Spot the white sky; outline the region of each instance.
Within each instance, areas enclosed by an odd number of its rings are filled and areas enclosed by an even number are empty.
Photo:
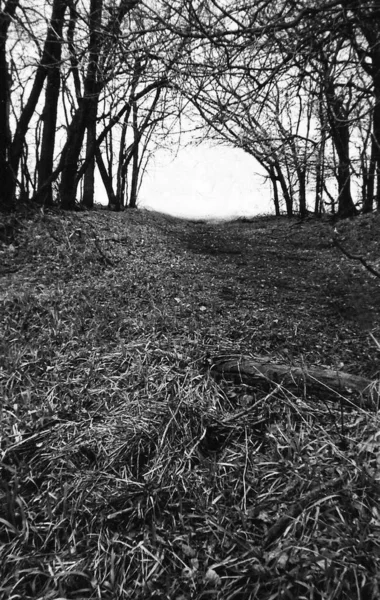
[[[188,147],[180,149],[176,158],[165,151],[159,151],[149,164],[139,194],[138,205],[144,207],[178,216],[202,218],[224,218],[236,216],[252,216],[258,214],[274,212],[269,182],[262,176],[265,172],[255,160],[242,150],[220,146],[212,148],[204,144],[198,147]]]

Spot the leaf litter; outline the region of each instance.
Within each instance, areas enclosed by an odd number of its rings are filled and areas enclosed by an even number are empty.
[[[253,385],[213,377],[211,367],[217,356],[265,356],[276,362],[324,366],[378,379],[379,282],[360,265],[354,264],[333,245],[333,226],[327,221],[302,221],[259,217],[251,222],[210,223],[185,221],[146,211],[127,211],[119,216],[102,211],[73,214],[52,211],[20,217],[12,249],[2,244],[1,370],[0,597],[8,599],[166,598],[173,599],[375,599],[379,597],[380,549],[380,449],[378,413],[330,399],[320,388],[288,389],[281,381],[259,380]],[[377,265],[380,217],[373,216],[337,224],[342,244]]]

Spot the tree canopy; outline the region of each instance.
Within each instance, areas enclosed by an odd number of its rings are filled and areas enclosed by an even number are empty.
[[[136,0],[1,0],[0,9],[0,208],[9,209],[28,198],[47,207],[55,203],[70,210],[80,203],[89,208],[93,207],[96,167],[102,178],[111,208],[116,210],[136,204],[146,163],[158,148],[170,144],[170,136],[181,131],[181,119],[190,117],[196,125],[197,138],[230,145],[251,154],[264,168],[271,182],[276,213],[334,212],[343,217],[355,215],[360,209],[367,212],[380,207],[380,49],[380,9],[373,1],[269,1],[163,0],[143,2]]]

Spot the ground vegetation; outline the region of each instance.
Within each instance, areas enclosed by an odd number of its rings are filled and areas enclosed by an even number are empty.
[[[380,340],[379,281],[357,257],[378,271],[380,219],[372,214],[342,221],[264,217],[223,223],[186,221],[141,210],[115,214],[103,210],[75,213],[29,211],[3,223],[1,229],[1,312],[0,597],[5,600],[67,599],[238,599],[376,600],[379,596],[380,549],[379,542],[380,445],[377,404]],[[269,375],[245,380],[236,370],[232,378],[214,369],[222,361],[255,360],[259,355],[276,364],[341,371],[373,381],[374,404],[362,403],[354,389],[335,390],[306,379],[293,382]],[[348,253],[348,257],[334,242],[334,236]]]

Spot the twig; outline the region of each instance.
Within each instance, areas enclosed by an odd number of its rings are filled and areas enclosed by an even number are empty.
[[[376,277],[380,279],[380,272],[379,272],[370,265],[362,256],[353,254],[347,251],[335,237],[333,240],[334,244],[342,251],[342,253],[350,259],[359,261],[364,267]]]

